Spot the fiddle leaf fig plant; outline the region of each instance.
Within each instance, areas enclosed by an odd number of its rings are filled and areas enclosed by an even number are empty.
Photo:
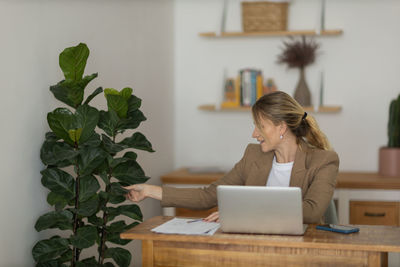
[[[100,86],[84,100],[85,90],[88,84],[97,77],[97,72],[84,77],[84,72],[89,53],[88,47],[81,43],[76,46],[67,48],[59,55],[59,64],[66,78],[50,88],[55,98],[71,108],[60,107],[47,114],[47,121],[51,131],[47,133],[40,151],[40,157],[46,168],[41,172],[42,176],[41,183],[49,190],[47,201],[54,209],[40,216],[34,226],[37,231],[52,229],[60,229],[62,234],[38,241],[32,249],[32,254],[37,266],[116,266],[129,266],[131,259],[131,253],[122,247],[131,241],[120,239],[120,233],[142,222],[142,214],[140,208],[134,204],[124,205],[126,190],[122,187],[138,183],[144,183],[149,179],[136,161],[137,155],[132,149],[154,152],[151,144],[141,132],[125,133],[136,129],[146,118],[140,110],[141,100],[132,94],[133,90],[127,87],[119,91],[110,87],[104,90]],[[107,102],[107,110],[100,110],[90,105],[91,100],[103,92]],[[80,258],[82,250],[97,245],[97,254],[84,259]],[[117,136],[124,133],[126,137],[117,142]],[[129,223],[123,220],[121,216],[128,218]]]

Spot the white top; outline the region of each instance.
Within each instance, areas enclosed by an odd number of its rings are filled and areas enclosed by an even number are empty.
[[[291,173],[293,165],[294,162],[284,163],[279,163],[276,161],[276,157],[274,156],[272,164],[272,166],[267,182],[267,186],[289,187]]]

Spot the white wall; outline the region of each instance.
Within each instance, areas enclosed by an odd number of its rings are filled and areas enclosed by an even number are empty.
[[[1,31],[0,60],[1,95],[0,99],[1,125],[0,137],[1,197],[1,219],[0,266],[30,266],[33,262],[30,251],[33,245],[42,235],[35,232],[33,226],[37,218],[49,209],[45,199],[47,190],[40,183],[40,171],[43,167],[39,158],[39,150],[47,129],[46,113],[59,105],[47,88],[63,78],[58,66],[58,54],[66,47],[85,41],[91,50],[86,73],[99,72],[99,77],[88,87],[92,90],[98,86],[121,88],[130,85],[143,100],[143,110],[149,120],[139,128],[152,142],[157,153],[140,153],[139,160],[147,174],[153,177],[149,183],[158,184],[160,175],[176,167],[217,165],[229,168],[240,158],[247,143],[251,141],[252,123],[250,113],[209,113],[197,110],[198,105],[212,103],[220,96],[224,68],[232,76],[242,67],[259,67],[269,77],[273,77],[281,90],[292,93],[298,77],[297,72],[275,64],[282,37],[261,38],[206,39],[198,36],[199,31],[215,31],[220,15],[220,0],[174,0],[124,0],[0,0],[0,27]],[[356,170],[375,171],[377,167],[377,149],[386,143],[387,108],[390,100],[399,93],[398,73],[400,68],[400,38],[397,27],[400,21],[400,2],[393,0],[329,0],[327,7],[327,28],[340,28],[344,30],[342,37],[320,37],[323,53],[316,63],[307,70],[307,79],[312,90],[316,90],[319,71],[323,68],[326,78],[326,103],[342,105],[343,111],[338,114],[317,114],[317,119],[341,157],[341,170]],[[318,0],[305,1],[293,0],[290,9],[289,29],[315,28]],[[240,15],[239,0],[230,0],[227,30],[240,30]],[[143,203],[143,212],[146,218],[160,213],[159,203],[150,200]],[[136,266],[140,266],[140,250],[137,242],[131,249]]]
[[[31,248],[44,234],[35,232],[34,225],[37,218],[50,209],[46,202],[47,189],[42,186],[40,172],[43,168],[39,156],[39,150],[47,130],[46,114],[60,104],[49,91],[49,86],[62,79],[62,74],[58,66],[58,55],[65,48],[85,41],[91,51],[86,70],[86,74],[99,72],[99,77],[88,86],[88,93],[100,86],[113,87],[119,90],[126,86],[132,87],[135,94],[143,100],[142,110],[149,119],[138,129],[148,137],[156,151],[155,153],[140,153],[138,161],[151,178],[150,183],[159,184],[159,176],[173,169],[173,135],[174,131],[173,106],[173,1],[141,0],[131,1],[115,0],[111,1],[99,0],[12,0],[0,2],[0,72],[1,88],[0,107],[1,117],[0,145],[1,183],[0,192],[2,204],[0,208],[1,219],[0,266],[33,266]],[[159,203],[152,201],[146,201],[141,205],[145,218],[159,215],[161,211]],[[140,266],[141,253],[138,242],[130,246],[135,265]],[[104,106],[104,101],[96,100],[100,104]]]
[[[322,129],[327,135],[341,159],[340,171],[377,171],[378,161],[378,149],[387,143],[386,130],[389,101],[400,93],[399,77],[400,65],[400,35],[398,29],[400,22],[400,2],[395,0],[328,0],[326,11],[326,29],[343,29],[344,34],[340,36],[317,38],[321,45],[321,55],[314,64],[307,69],[306,75],[311,91],[315,94],[318,88],[319,74],[322,69],[325,74],[325,104],[342,105],[343,111],[337,114],[319,114],[315,116]],[[216,31],[221,14],[221,1],[205,0],[201,1],[189,0],[176,0],[175,13],[175,55],[176,73],[175,104],[176,132],[175,136],[176,156],[175,166],[222,166],[228,169],[241,158],[247,143],[251,142],[252,122],[250,113],[213,113],[197,110],[198,105],[215,103],[222,91],[224,68],[230,76],[234,76],[239,69],[246,67],[261,68],[266,76],[274,78],[280,90],[293,94],[298,78],[298,72],[275,63],[284,37],[229,38],[217,39],[209,39],[197,36],[199,32]],[[289,9],[289,29],[316,29],[319,1],[315,0],[304,1],[293,0]],[[241,31],[240,0],[230,0],[229,4],[226,31]]]

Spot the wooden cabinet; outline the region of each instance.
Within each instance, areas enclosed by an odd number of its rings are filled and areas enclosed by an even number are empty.
[[[400,211],[400,202],[374,201],[350,201],[350,224],[378,225],[383,225],[400,226]]]

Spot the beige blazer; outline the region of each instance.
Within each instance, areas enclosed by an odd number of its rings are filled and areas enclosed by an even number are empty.
[[[332,198],[336,183],[336,178],[338,173],[339,159],[336,152],[311,148],[306,143],[302,142],[297,150],[290,178],[290,187],[299,187],[302,189],[303,209],[303,219],[304,223],[323,223],[324,219],[323,216]],[[266,186],[274,155],[272,152],[263,153],[259,144],[249,144],[247,147],[243,157],[234,167],[231,171],[215,182],[208,186],[203,188],[178,188],[163,186],[162,200],[160,205],[195,209],[208,209],[217,206],[216,186],[221,185],[243,185]]]

